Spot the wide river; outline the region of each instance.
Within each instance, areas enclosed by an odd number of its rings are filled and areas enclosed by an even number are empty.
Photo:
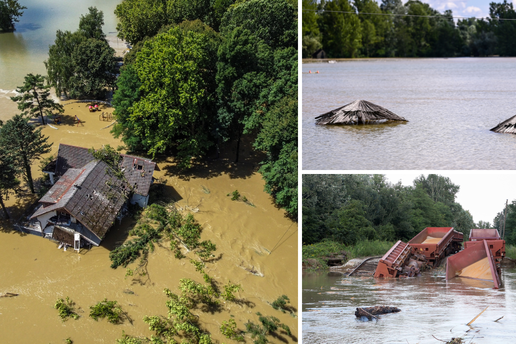
[[[514,341],[516,330],[514,323],[516,319],[516,269],[503,269],[502,276],[505,286],[497,290],[491,288],[487,282],[456,278],[447,283],[441,273],[429,272],[421,277],[403,279],[346,278],[341,273],[311,273],[303,274],[303,342],[312,343],[405,343],[434,344],[440,342],[434,338],[449,342],[453,337],[462,337],[465,343],[509,343]],[[400,308],[401,312],[379,316],[381,320],[365,321],[358,320],[354,314],[356,307],[393,306]],[[487,310],[474,321],[470,327],[465,325],[488,306]]]
[[[313,63],[303,64],[302,157],[305,170],[456,169],[516,169],[516,161],[513,157],[516,150],[516,136],[508,134],[499,134],[488,131],[500,122],[516,115],[514,96],[516,89],[516,58],[455,58],[451,59],[379,59],[346,61],[333,64],[323,63]],[[406,123],[375,125],[333,126],[315,126],[315,117],[358,99],[367,100],[384,107],[407,119]]]
[[[19,86],[23,85],[24,77],[29,73],[46,75],[46,69],[43,62],[48,59],[48,47],[54,43],[57,30],[75,32],[78,28],[80,17],[88,13],[88,8],[93,6],[104,12],[104,22],[103,31],[110,38],[116,40],[116,27],[117,21],[114,10],[121,0],[89,0],[85,1],[77,0],[49,0],[45,1],[29,0],[23,0],[19,3],[27,8],[19,19],[19,23],[15,25],[16,31],[12,33],[0,33],[0,120],[5,120],[11,117],[18,111],[15,103],[8,98],[15,95],[14,90]]]

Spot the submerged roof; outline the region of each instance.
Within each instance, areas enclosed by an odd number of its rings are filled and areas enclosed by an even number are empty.
[[[127,183],[119,179],[109,172],[111,168],[104,162],[94,160],[85,165],[83,168],[77,169],[70,168],[48,192],[40,201],[49,205],[40,207],[30,218],[34,218],[49,212],[60,209],[64,209],[72,215],[99,238],[102,238],[114,222],[116,216],[126,200],[126,196],[128,188]]]
[[[493,128],[489,130],[492,131],[500,133],[507,133],[516,134],[516,115],[500,123],[496,126]]]
[[[407,121],[407,120],[380,106],[364,100],[358,100],[331,111],[316,117],[316,124],[361,124],[370,122],[386,120],[391,121]]]
[[[154,170],[158,169],[156,163],[149,159],[139,157],[130,155],[121,154],[122,159],[121,163],[121,167],[129,184],[133,189],[134,192],[143,196],[147,196],[152,182],[152,175]],[[57,160],[55,170],[56,175],[63,176],[70,168],[75,169],[79,169],[95,159],[92,154],[89,153],[87,148],[64,144],[60,144],[59,147]],[[42,198],[41,202],[45,202]]]

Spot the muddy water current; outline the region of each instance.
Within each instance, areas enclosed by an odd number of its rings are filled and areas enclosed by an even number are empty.
[[[403,279],[377,279],[366,277],[344,277],[339,273],[303,273],[303,342],[311,343],[439,343],[433,336],[439,339],[448,341],[455,337],[462,337],[466,343],[512,343],[516,335],[514,323],[516,319],[516,268],[505,268],[503,274],[504,287],[497,290],[492,289],[492,283],[462,278],[455,278],[446,283],[443,273],[429,272],[420,277]],[[402,312],[382,315],[379,320],[367,321],[358,320],[354,314],[357,307],[382,306],[397,306]],[[470,326],[465,325],[488,306],[487,310]]]
[[[109,252],[128,239],[128,231],[136,222],[128,216],[108,232],[100,247],[75,253],[70,248],[66,253],[55,243],[37,236],[21,234],[12,230],[10,222],[0,222],[0,293],[18,293],[17,297],[0,299],[0,343],[62,343],[68,336],[76,343],[113,343],[125,333],[137,336],[150,336],[152,333],[142,319],[146,315],[167,315],[165,287],[178,294],[179,278],[191,278],[202,283],[202,277],[188,261],[195,256],[188,252],[186,259],[178,260],[170,249],[168,240],[161,242],[149,256],[148,273],[135,279],[125,276],[126,270],[121,267],[115,270],[110,268]],[[220,342],[227,341],[219,329],[222,322],[234,317],[239,329],[243,330],[247,321],[258,322],[257,312],[277,317],[293,331],[295,338],[282,334],[277,338],[269,337],[272,343],[293,342],[297,337],[297,318],[274,309],[268,304],[284,293],[289,297],[293,306],[297,308],[298,273],[297,224],[286,218],[283,211],[275,207],[270,196],[263,191],[264,185],[261,175],[255,172],[260,161],[244,153],[241,164],[233,165],[225,157],[194,169],[187,174],[179,173],[170,158],[161,157],[156,159],[160,170],[154,173],[154,177],[167,180],[159,200],[174,203],[183,214],[192,213],[203,228],[202,240],[210,239],[217,247],[216,254],[219,259],[207,265],[205,271],[222,286],[230,281],[241,285],[244,290],[236,293],[240,303],[222,303],[221,309],[213,313],[205,313],[198,309],[191,310],[200,317],[201,327],[212,334],[212,338]],[[109,135],[109,129],[102,129],[111,123],[98,120],[98,114],[89,112],[85,103],[71,103],[65,106],[62,124],[55,129],[45,126],[42,132],[54,142],[52,154],[56,154],[59,143],[98,148],[108,143],[115,147],[122,143]],[[133,320],[114,326],[103,319],[97,322],[88,316],[90,307],[105,298],[118,301]],[[62,322],[53,306],[56,300],[67,296],[77,303],[81,319]],[[13,218],[19,218],[26,206],[38,198],[26,194],[6,202]],[[254,205],[231,200],[227,195],[236,189]],[[85,123],[81,126],[74,125],[73,119],[76,115]],[[34,165],[33,171],[36,178],[42,175]]]
[[[458,58],[454,59],[397,59],[357,60],[333,63],[305,63],[302,68],[303,100],[302,136],[303,170],[338,170],[433,169],[516,169],[516,160],[512,158],[516,149],[516,135],[496,134],[488,130],[501,122],[515,115],[516,111],[513,100],[516,87],[516,58]],[[386,108],[409,121],[380,125],[328,126],[315,126],[315,117],[354,101],[358,99],[367,100]],[[307,74],[314,71],[320,74]]]

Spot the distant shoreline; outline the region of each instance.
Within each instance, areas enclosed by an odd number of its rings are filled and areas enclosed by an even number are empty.
[[[479,58],[486,59],[490,58],[503,59],[512,59],[516,58],[516,57],[512,56],[503,56],[493,55],[495,56],[479,57],[470,56],[456,57],[375,57],[353,58],[328,58],[322,59],[306,58],[302,58],[302,63],[328,63],[329,61],[342,62],[359,61],[363,61],[368,62],[366,61],[385,60],[411,60],[434,59],[466,59]]]

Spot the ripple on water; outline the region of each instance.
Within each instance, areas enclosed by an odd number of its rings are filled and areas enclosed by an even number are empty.
[[[494,59],[401,59],[377,60],[366,63],[355,61],[332,64],[305,64],[302,71],[319,70],[321,74],[303,74],[303,169],[309,170],[402,169],[516,169],[516,160],[511,158],[516,146],[516,136],[492,133],[488,130],[515,113],[512,93],[516,85],[516,58]],[[314,117],[357,99],[364,99],[385,107],[397,114],[408,119],[409,123],[365,126],[316,126]]]
[[[429,273],[417,278],[401,279],[347,278],[325,278],[324,274],[303,274],[303,341],[317,343],[416,343],[435,343],[433,336],[449,341],[452,337],[463,337],[468,343],[471,339],[476,344],[506,342],[516,336],[516,329],[512,325],[516,318],[515,295],[516,269],[502,271],[505,287],[498,290],[492,289],[492,284],[466,279],[456,279],[446,282],[443,276],[434,277]],[[377,305],[395,306],[401,309],[400,313],[382,315],[379,321],[365,322],[353,316],[356,308]],[[471,330],[466,324],[488,306],[490,307],[473,323]],[[494,321],[503,316],[502,320]],[[346,290],[339,290],[345,286]]]

